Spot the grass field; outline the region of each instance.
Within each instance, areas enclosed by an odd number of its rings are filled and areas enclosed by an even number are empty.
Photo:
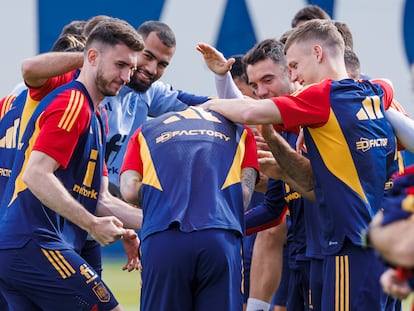
[[[119,302],[125,309],[127,311],[139,311],[139,301],[141,284],[140,273],[137,271],[128,272],[122,270],[122,266],[124,265],[126,261],[120,259],[116,259],[103,257],[103,278],[105,282],[110,288],[113,293]]]
[[[411,308],[413,301],[413,295],[409,296],[403,303],[403,311],[409,311],[413,310]]]
[[[122,271],[122,267],[125,263],[123,260],[103,257],[103,278],[108,286],[110,287],[113,293],[122,306],[124,307],[126,311],[139,311],[139,302],[141,282],[140,273],[137,271],[130,272]],[[411,311],[411,304],[413,297],[411,296],[403,302],[403,311]]]

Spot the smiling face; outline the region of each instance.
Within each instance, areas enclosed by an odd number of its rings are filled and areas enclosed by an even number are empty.
[[[138,61],[137,70],[131,78],[131,82],[127,85],[139,92],[144,92],[149,89],[152,83],[160,79],[164,73],[174,54],[176,48],[167,46],[163,43],[155,32],[151,32],[144,41],[145,47],[143,51],[139,54]]]
[[[293,91],[289,76],[287,69],[283,64],[274,62],[270,57],[252,64],[248,64],[246,67],[246,73],[248,77],[249,83],[257,97],[263,99],[288,94]]]
[[[286,57],[290,71],[291,77],[291,82],[298,82],[301,86],[306,86],[310,84],[320,82],[320,76],[319,78],[320,68],[319,66],[320,62],[320,57],[319,57],[321,49],[319,45],[314,45],[308,41],[299,41],[294,43],[290,46],[286,52]]]

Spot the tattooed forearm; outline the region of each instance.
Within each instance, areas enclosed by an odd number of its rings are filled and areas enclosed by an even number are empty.
[[[265,138],[272,153],[279,165],[291,180],[284,180],[287,182],[298,191],[303,192],[313,191],[313,172],[309,160],[292,149],[285,139],[275,131],[266,130],[264,137]]]
[[[243,170],[242,168],[241,178],[243,194],[244,208],[246,210],[249,204],[254,190],[257,176],[257,171],[253,168],[244,168]]]

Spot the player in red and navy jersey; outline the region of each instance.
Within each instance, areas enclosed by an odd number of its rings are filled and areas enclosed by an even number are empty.
[[[50,92],[58,87],[75,79],[79,73],[79,69],[83,63],[83,53],[85,42],[77,39],[72,34],[65,34],[57,39],[53,47],[51,52],[37,55],[33,57],[25,59],[22,64],[22,72],[25,88],[18,96],[12,95],[5,96],[0,103],[8,103],[2,107],[1,112],[5,114],[0,123],[0,135],[1,139],[0,150],[0,193],[4,193],[5,185],[9,178],[14,159],[14,155],[19,141],[29,118],[40,101]],[[81,250],[81,254],[101,277],[102,268],[101,249],[100,244],[92,239],[88,239],[88,241]],[[65,57],[65,61],[61,62],[61,57]],[[127,238],[123,242],[130,242]]]
[[[118,19],[111,19],[96,27],[88,39],[83,67],[78,79],[57,89],[45,97],[33,111],[20,141],[10,179],[1,203],[2,216],[0,222],[0,251],[1,255],[0,284],[3,294],[13,310],[31,310],[35,309],[52,310],[122,310],[117,302],[97,273],[79,254],[89,232],[100,244],[106,245],[120,238],[126,231],[123,227],[140,229],[141,212],[103,191],[108,181],[103,178],[105,134],[101,119],[95,112],[104,96],[115,95],[123,84],[127,83],[136,65],[138,53],[143,47],[142,39],[130,24]]]
[[[384,116],[384,108],[391,104],[393,97],[392,87],[384,81],[380,85],[365,81],[349,80],[344,61],[344,41],[332,22],[319,20],[312,20],[293,30],[285,44],[285,51],[291,73],[291,79],[305,85],[302,89],[291,95],[261,100],[214,100],[204,104],[205,107],[223,114],[233,121],[248,124],[283,124],[286,129],[300,125],[304,127],[305,139],[314,178],[313,185],[321,222],[322,248],[324,259],[324,270],[322,310],[333,310],[337,308],[348,307],[354,310],[380,310],[383,293],[379,287],[378,277],[384,267],[373,251],[362,247],[360,235],[362,229],[366,227],[379,208],[384,192],[384,186],[389,177],[388,160],[394,156],[388,152],[395,149],[395,137],[390,135],[389,127]],[[338,275],[334,271],[342,271]]]
[[[287,215],[286,219],[281,226],[276,226],[260,232],[255,242],[252,267],[252,283],[250,295],[247,304],[247,310],[269,309],[269,303],[271,298],[271,309],[285,308],[288,295],[288,290],[290,275],[288,266],[294,267],[295,271],[292,275],[299,274],[306,277],[295,278],[294,291],[299,296],[289,295],[290,302],[287,309],[298,310],[305,308],[308,295],[308,286],[307,275],[309,275],[306,262],[299,253],[303,253],[305,229],[301,224],[303,215],[300,209],[292,208],[292,215]],[[246,75],[249,83],[254,92],[254,97],[263,98],[268,98],[293,92],[295,86],[290,81],[282,43],[276,40],[269,39],[258,42],[243,58]],[[287,195],[285,190],[290,187],[284,187],[281,182],[270,179],[264,203],[253,210],[247,212],[248,230],[249,232],[253,213],[256,220],[257,210],[264,211],[265,216],[276,219],[259,218],[254,230],[260,230],[280,222],[280,211],[276,208],[281,201],[283,208],[286,204],[285,198],[296,202],[301,201],[301,197],[291,189]],[[233,88],[233,82],[222,74],[227,72],[231,59],[227,60],[220,52],[208,44],[200,43],[196,47],[202,54],[209,68],[215,73],[217,90],[220,98],[242,97]],[[284,137],[294,145],[297,134],[284,132]],[[267,223],[263,227],[262,220],[267,222],[274,219],[274,222]],[[231,69],[231,74],[237,63],[237,58]],[[264,266],[268,273],[262,274]],[[305,263],[298,269],[299,262]],[[289,230],[285,229],[289,222]],[[287,256],[290,249],[291,256]]]
[[[52,77],[46,80],[44,76],[50,73],[45,71],[45,67],[43,64],[37,67],[39,72],[32,72],[36,70],[31,64],[31,58],[24,61],[22,70],[25,78],[27,78],[30,85],[23,84],[24,87],[19,94],[11,94],[4,97],[0,100],[0,177],[0,192],[3,196],[6,183],[10,176],[15,152],[18,145],[18,141],[21,137],[18,132],[23,133],[28,119],[39,102],[45,95],[54,89],[74,79],[76,72],[75,70],[57,77]],[[89,261],[97,271],[101,271],[100,267],[101,263],[100,256],[90,256],[91,253],[100,255],[99,243],[95,243],[93,248],[92,244],[87,246]],[[57,42],[64,43],[69,41],[71,50],[78,48],[79,51],[83,50],[84,45],[73,46],[76,44],[81,44],[81,42],[72,42],[69,35],[58,38]],[[52,67],[56,74],[60,74],[60,68],[57,64],[52,62]],[[83,63],[83,55],[79,52],[78,57]],[[36,82],[28,76],[36,76]],[[72,66],[71,61],[65,64],[65,66]],[[7,310],[5,306],[1,305],[2,310]],[[92,262],[92,258],[99,258],[94,262]]]
[[[132,136],[128,146],[121,172],[120,186],[123,197],[131,203],[138,204],[138,190],[142,189],[143,226],[141,231],[142,261],[142,275],[141,310],[212,310],[216,309],[229,310],[242,310],[243,300],[241,289],[242,268],[241,243],[244,230],[244,210],[248,205],[253,192],[258,170],[256,145],[251,130],[241,125],[233,123],[217,113],[211,113],[195,106],[181,112],[171,112],[144,123]]]

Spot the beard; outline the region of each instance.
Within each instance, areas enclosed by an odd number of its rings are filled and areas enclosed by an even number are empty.
[[[139,93],[143,93],[147,91],[150,87],[152,83],[146,83],[142,81],[137,77],[137,73],[135,72],[132,76],[129,83],[126,85],[135,91]]]
[[[110,81],[106,79],[102,73],[98,72],[97,76],[95,78],[95,83],[99,92],[103,95],[106,96],[114,96],[118,94],[120,89],[121,89],[122,85],[118,86],[120,87],[116,89],[112,88],[112,89],[108,87],[111,83]]]

